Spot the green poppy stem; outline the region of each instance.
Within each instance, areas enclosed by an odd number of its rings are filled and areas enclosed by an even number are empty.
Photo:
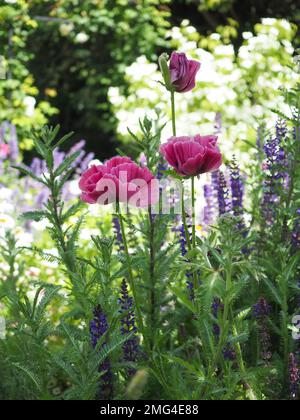
[[[192,203],[192,241],[193,249],[197,248],[196,247],[196,226],[195,207],[196,202],[195,193],[195,178],[194,175],[191,179],[191,185]]]
[[[195,188],[195,179],[194,175],[191,179],[191,185],[192,205],[192,249],[195,254],[196,246],[196,218],[195,209],[196,205]],[[194,289],[195,293],[198,287],[198,276],[196,272],[193,273]]]
[[[171,91],[171,101],[172,119],[172,128],[173,136],[176,136],[176,120],[175,103],[175,91]]]
[[[184,180],[182,183],[182,190],[181,194],[182,194],[181,198],[181,202],[182,220],[184,229],[186,240],[187,246],[189,251],[193,250],[192,249],[192,244],[190,239],[190,235],[187,224],[185,207],[185,203],[184,198],[185,200]]]

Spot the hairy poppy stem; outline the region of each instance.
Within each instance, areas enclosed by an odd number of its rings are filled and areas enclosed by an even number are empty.
[[[171,91],[171,100],[172,118],[172,126],[173,136],[176,136],[176,121],[175,104],[175,91]]]
[[[195,207],[196,202],[195,197],[195,179],[194,175],[191,179],[191,186],[192,206],[192,249],[195,253],[196,247],[196,226]],[[194,284],[194,292],[195,292],[198,286],[198,277],[197,272],[194,272],[193,276]],[[195,258],[194,256],[193,259]]]
[[[192,177],[191,180],[191,185],[192,203],[192,244],[194,250],[196,247],[196,226],[195,207],[196,202],[195,197],[195,177]]]
[[[194,175],[191,179],[192,208],[192,240],[191,242],[190,233],[187,225],[186,216],[185,205],[184,200],[185,196],[184,191],[184,179],[182,185],[182,196],[181,200],[182,212],[182,220],[186,239],[186,243],[189,251],[196,250],[196,237],[195,214],[195,179]],[[171,92],[171,100],[172,122],[172,126],[173,136],[176,137],[176,123],[175,100],[175,92],[173,89]],[[197,288],[198,282],[198,278],[197,273],[193,273],[193,278],[194,292]]]
[[[184,200],[185,196],[184,185],[184,180],[182,183],[182,190],[181,205],[182,215],[182,219],[187,246],[189,251],[191,251],[192,247],[189,230],[188,229],[186,217],[185,203]]]
[[[150,206],[148,210],[149,220],[149,243],[150,247],[149,258],[149,262],[150,294],[150,326],[151,336],[149,341],[149,345],[152,351],[153,350],[155,339],[156,323],[157,325],[156,312],[157,307],[156,300],[156,289],[155,266],[155,248],[154,244],[155,230],[155,223],[151,211]]]
[[[191,243],[190,236],[187,225],[184,198],[184,180],[182,183],[182,196],[181,200],[182,214],[182,219],[185,233],[187,246],[189,251],[192,249]],[[172,120],[172,124],[173,136],[176,136],[176,123],[175,102],[175,91],[171,90],[171,100]]]

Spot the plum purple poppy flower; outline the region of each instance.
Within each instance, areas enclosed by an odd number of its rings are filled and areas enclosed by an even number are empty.
[[[197,73],[199,70],[201,65],[198,61],[188,59],[185,53],[181,53],[173,52],[170,61],[169,65],[170,79],[171,84],[176,92],[182,93],[190,91],[195,87],[195,81]]]
[[[199,135],[192,137],[171,137],[167,142],[161,146],[160,150],[167,161],[175,170],[178,174],[184,177],[196,176],[208,172],[216,171],[222,165],[222,156],[217,145],[217,136],[212,135],[203,137]]]
[[[139,166],[128,157],[121,157],[117,156],[109,160],[103,165],[93,166],[85,172],[80,179],[79,186],[82,192],[81,199],[90,204],[98,203],[104,205],[116,202],[125,202],[138,207],[145,207],[156,202],[158,195],[158,186],[153,174],[146,168],[142,168]]]

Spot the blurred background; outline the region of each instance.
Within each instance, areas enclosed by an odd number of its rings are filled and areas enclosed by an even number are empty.
[[[85,139],[87,152],[93,152],[102,160],[114,154],[116,147],[122,146],[133,152],[127,126],[136,131],[138,120],[146,114],[161,123],[168,120],[168,97],[159,83],[160,77],[157,67],[157,58],[164,51],[180,50],[201,61],[202,69],[199,73],[197,91],[178,97],[177,105],[179,133],[186,134],[201,132],[222,131],[223,148],[246,155],[248,146],[255,141],[262,119],[272,114],[271,109],[280,105],[279,88],[292,86],[296,78],[292,57],[299,46],[300,4],[299,0],[55,0],[0,0],[0,53],[6,76],[0,82],[0,123],[9,122],[16,130],[20,148],[28,161],[32,158],[31,132],[46,124],[61,124],[63,132],[75,131],[74,142]],[[0,142],[6,141],[2,130]],[[168,136],[168,126],[164,135]]]

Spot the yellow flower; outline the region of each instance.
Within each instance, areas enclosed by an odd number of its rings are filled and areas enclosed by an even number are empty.
[[[208,236],[207,235],[207,233],[204,229],[202,225],[196,225],[196,232],[197,232],[199,236],[204,237]]]
[[[45,90],[45,94],[48,96],[53,98],[57,96],[57,90],[52,88],[46,88]]]

